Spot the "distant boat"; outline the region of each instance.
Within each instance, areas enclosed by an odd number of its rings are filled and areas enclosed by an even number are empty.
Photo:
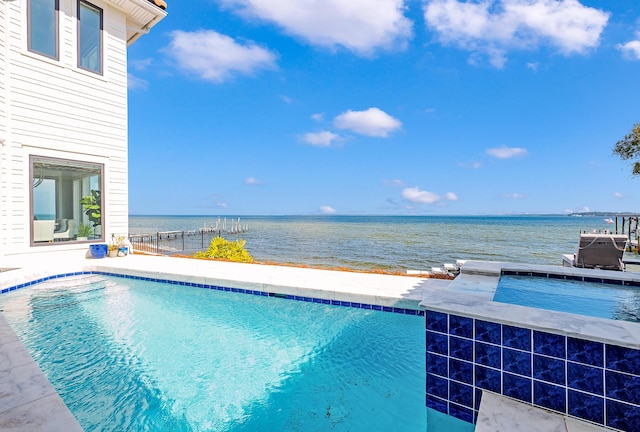
[[[608,224],[613,224],[614,222],[612,218],[607,218],[603,220]]]

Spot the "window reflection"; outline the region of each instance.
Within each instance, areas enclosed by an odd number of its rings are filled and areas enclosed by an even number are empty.
[[[81,240],[103,239],[102,230],[102,212],[103,202],[101,192],[103,165],[98,164],[37,157],[31,157],[32,185],[31,203],[33,224],[32,229],[33,244],[38,245]]]

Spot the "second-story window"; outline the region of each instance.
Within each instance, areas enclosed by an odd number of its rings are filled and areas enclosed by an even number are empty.
[[[58,20],[59,0],[28,0],[28,49],[51,58],[58,59]]]
[[[101,9],[85,1],[78,2],[78,66],[83,69],[89,70],[97,73],[102,74],[102,42],[103,14]]]

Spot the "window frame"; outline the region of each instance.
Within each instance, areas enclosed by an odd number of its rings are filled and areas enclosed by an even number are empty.
[[[60,57],[60,0],[54,0],[54,29],[53,31],[54,35],[55,55],[53,56],[48,53],[37,50],[33,47],[32,30],[34,26],[32,21],[33,17],[32,10],[32,2],[37,0],[27,0],[27,48],[30,52],[58,61]]]
[[[100,75],[104,75],[104,39],[103,35],[104,31],[104,9],[97,6],[89,1],[83,0],[77,0],[77,36],[76,40],[77,44],[77,66],[79,69]],[[99,65],[98,69],[82,66],[82,45],[81,16],[82,6],[97,11],[99,14],[99,24],[98,44],[99,52],[98,59]]]
[[[105,184],[105,164],[97,162],[77,160],[33,154],[29,156],[29,176],[28,180],[29,194],[29,244],[33,247],[59,246],[64,245],[80,244],[94,242],[105,242],[105,196],[104,192]],[[34,226],[33,222],[35,219],[34,189],[33,185],[34,177],[34,164],[49,162],[63,170],[66,166],[76,168],[86,166],[88,172],[93,169],[99,170],[98,177],[100,196],[100,207],[101,211],[100,226],[101,227],[99,236],[85,240],[79,240],[72,238],[63,241],[43,242],[34,242]],[[77,213],[81,223],[88,223],[83,208]],[[89,192],[80,190],[78,195],[86,196]],[[57,209],[54,219],[58,216]],[[81,204],[77,203],[79,209]],[[92,177],[87,175],[86,178]],[[81,178],[85,178],[84,174]]]

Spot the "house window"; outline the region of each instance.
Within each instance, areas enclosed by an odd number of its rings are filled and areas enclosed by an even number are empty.
[[[103,173],[104,169],[102,164],[66,160],[32,156],[30,160],[31,180],[31,244],[35,246],[85,240],[104,240],[102,229],[103,222],[102,215],[103,202],[102,195]]]
[[[97,73],[102,74],[102,40],[103,18],[102,9],[84,1],[78,2],[78,66],[83,69],[89,70]]]
[[[28,0],[28,49],[51,58],[58,59],[58,22],[59,0]]]

